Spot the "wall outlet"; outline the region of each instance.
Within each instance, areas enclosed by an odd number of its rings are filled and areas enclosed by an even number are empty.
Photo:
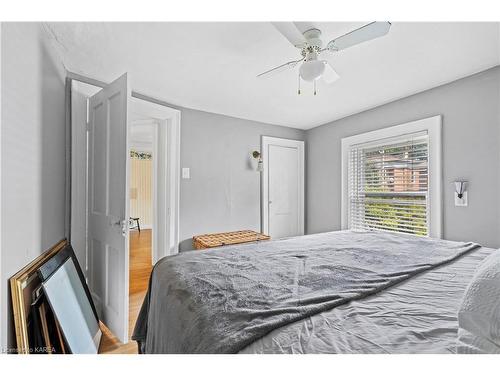
[[[459,206],[463,207],[468,206],[468,200],[467,191],[466,191],[462,194],[462,198],[460,198],[458,197],[458,193],[455,192],[454,194],[455,200],[455,206]]]
[[[188,168],[182,168],[182,179],[190,179],[190,169]]]

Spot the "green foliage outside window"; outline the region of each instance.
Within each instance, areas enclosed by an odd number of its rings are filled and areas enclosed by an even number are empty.
[[[404,206],[408,210],[403,210],[397,209],[402,207],[388,203],[372,203],[366,202],[364,212],[366,226],[376,229],[383,227],[383,229],[425,236],[427,235],[426,212],[426,207],[419,204]],[[413,200],[417,203],[422,202],[422,197],[408,199]]]

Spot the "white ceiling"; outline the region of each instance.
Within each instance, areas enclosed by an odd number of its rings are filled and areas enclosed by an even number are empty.
[[[55,43],[68,70],[105,81],[110,81],[125,72],[129,72],[133,89],[179,106],[269,123],[306,129],[410,95],[500,64],[500,23],[394,23],[388,35],[332,55],[330,62],[341,78],[330,86],[319,82],[317,96],[312,96],[312,89],[306,83],[302,84],[303,95],[297,95],[297,70],[288,71],[268,79],[257,79],[256,75],[270,68],[299,57],[298,51],[269,23],[49,23],[50,29],[55,37]],[[365,23],[329,23],[319,22],[313,24],[322,30],[324,43]]]

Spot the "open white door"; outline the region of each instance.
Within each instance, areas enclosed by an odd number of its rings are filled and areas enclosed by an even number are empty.
[[[89,110],[88,187],[88,241],[89,285],[97,307],[100,312],[100,318],[122,343],[126,343],[128,339],[129,239],[128,229],[129,207],[129,194],[128,119],[128,103],[131,96],[126,73],[90,98]]]

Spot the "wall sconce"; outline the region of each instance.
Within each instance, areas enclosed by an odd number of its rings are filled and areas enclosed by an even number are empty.
[[[264,168],[263,167],[263,159],[262,161],[261,153],[258,151],[253,151],[252,154],[253,158],[258,160],[256,171],[259,172],[263,172]]]
[[[455,190],[454,194],[455,200],[455,206],[467,206],[468,204],[467,189],[467,181],[455,181],[454,184]]]

